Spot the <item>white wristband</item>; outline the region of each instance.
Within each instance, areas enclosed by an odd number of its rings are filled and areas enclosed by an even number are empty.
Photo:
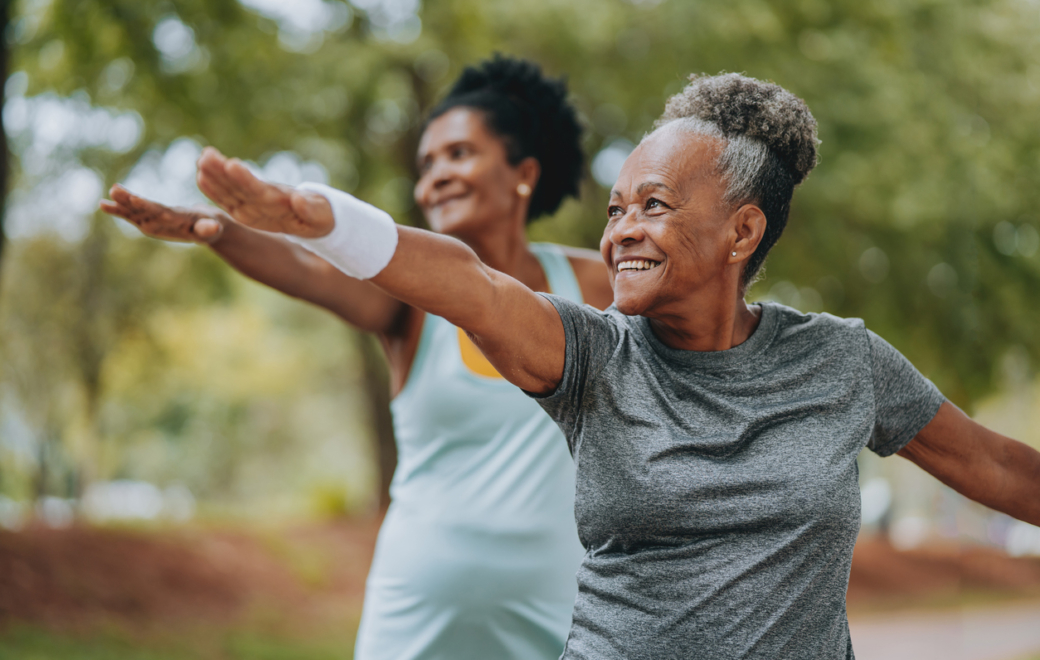
[[[302,183],[296,190],[319,193],[327,199],[331,207],[335,223],[333,230],[327,235],[317,238],[303,238],[286,234],[287,238],[321,257],[349,276],[358,279],[367,279],[375,276],[388,265],[396,249],[398,240],[397,225],[386,212],[356,198],[348,193],[317,183]]]

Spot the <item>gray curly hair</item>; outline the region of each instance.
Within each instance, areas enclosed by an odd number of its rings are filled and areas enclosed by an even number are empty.
[[[734,73],[711,76],[692,74],[688,86],[668,100],[663,114],[655,123],[655,130],[671,125],[682,130],[719,139],[725,144],[716,164],[716,172],[728,182],[724,202],[735,205],[755,202],[766,216],[767,226],[761,242],[745,267],[741,284],[744,291],[753,284],[761,270],[769,251],[779,238],[787,223],[794,188],[805,179],[817,163],[817,124],[804,101],[779,86]]]

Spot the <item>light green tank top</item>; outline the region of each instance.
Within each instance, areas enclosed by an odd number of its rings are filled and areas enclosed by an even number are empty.
[[[583,553],[577,535],[573,512],[574,467],[561,431],[531,398],[500,377],[485,375],[487,366],[471,355],[460,331],[442,318],[426,314],[419,344],[406,386],[392,403],[399,462],[391,487],[392,503],[381,531],[369,580],[357,649],[357,660],[427,658],[475,659],[556,659],[562,651],[576,591],[575,574]],[[581,303],[580,288],[566,256],[557,245],[537,244],[530,246],[543,268],[552,292]]]

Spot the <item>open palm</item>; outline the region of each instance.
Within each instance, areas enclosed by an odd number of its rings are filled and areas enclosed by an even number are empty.
[[[198,162],[197,182],[199,189],[240,223],[261,230],[288,234],[308,238],[315,238],[329,234],[335,223],[331,208],[325,198],[319,194],[299,191],[289,186],[265,182],[254,176],[240,160],[227,158],[214,148],[206,147]]]
[[[104,212],[126,219],[148,236],[172,241],[194,241],[213,243],[222,235],[224,224],[231,219],[218,208],[203,206],[190,208],[184,207],[171,207],[155,202],[134,194],[120,185],[114,185],[110,191],[111,200],[101,200],[100,207]]]

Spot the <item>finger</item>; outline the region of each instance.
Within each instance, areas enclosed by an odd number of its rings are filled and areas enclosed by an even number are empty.
[[[223,232],[223,225],[217,220],[210,218],[199,218],[193,225],[190,232],[199,240],[206,243],[211,243],[219,239]]]
[[[218,167],[222,168],[227,159],[219,150],[211,146],[207,146],[203,150],[197,162],[197,167],[201,168],[206,167]]]
[[[201,169],[197,172],[196,179],[196,183],[200,190],[211,200],[219,206],[230,212],[234,212],[242,203],[238,196],[225,185],[223,181],[224,176],[222,170],[220,175],[215,175]]]
[[[105,201],[101,202],[101,210],[108,214],[122,219],[134,226],[143,233],[146,233],[146,224],[149,219],[140,213],[119,204]]]
[[[101,200],[99,207],[104,213],[116,216],[130,221],[130,216],[133,212],[129,209],[119,203],[107,200]]]
[[[222,226],[236,221],[229,214],[218,207],[202,204],[197,204],[188,209],[200,217],[209,218],[213,219],[219,222]]]
[[[262,181],[251,172],[240,159],[234,158],[227,161],[224,168],[225,173],[229,182],[234,185],[243,197],[255,201],[264,196],[273,192],[281,192],[274,186]]]
[[[219,198],[222,204],[230,204],[234,206],[242,201],[233,193],[234,185],[225,172],[225,167],[227,160],[220,152],[211,147],[206,147],[197,163],[198,172],[196,177],[201,189],[204,185]]]
[[[134,212],[150,215],[154,215],[169,210],[169,207],[132,193],[123,186],[116,184],[110,190],[110,195],[115,202]]]
[[[328,200],[321,194],[310,192],[293,191],[289,197],[290,206],[295,215],[306,225],[319,229],[326,227],[333,227],[335,220]]]
[[[233,218],[226,212],[219,207],[205,204],[196,204],[191,207],[188,210],[202,217],[214,218],[222,223],[234,222]]]
[[[121,203],[133,210],[139,213],[150,216],[157,215],[172,210],[168,206],[131,193],[127,191]]]
[[[144,221],[153,214],[144,211],[133,204],[132,196],[124,189],[111,191],[118,199],[114,201],[105,200],[101,200],[99,206],[103,212],[120,217],[131,222],[136,225],[140,225]]]
[[[112,200],[125,204],[131,193],[124,187],[118,184],[114,184],[110,189],[109,194]]]

